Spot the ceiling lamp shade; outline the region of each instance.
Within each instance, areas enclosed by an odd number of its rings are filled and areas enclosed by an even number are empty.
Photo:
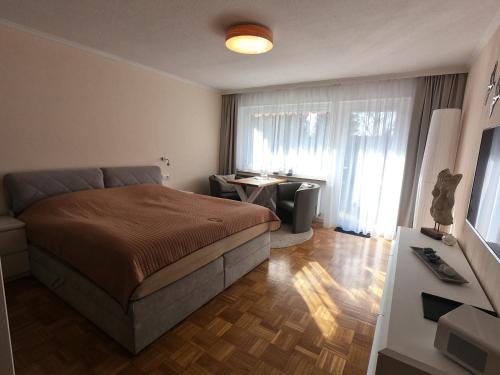
[[[261,54],[270,51],[273,47],[273,32],[265,26],[253,24],[241,24],[232,26],[226,31],[226,40],[225,44],[228,49],[235,52],[243,54]]]

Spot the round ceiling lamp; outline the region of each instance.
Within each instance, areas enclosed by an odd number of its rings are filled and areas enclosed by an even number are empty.
[[[265,26],[253,24],[242,24],[231,26],[226,32],[226,40],[225,44],[228,49],[235,52],[243,54],[261,54],[270,51],[273,47],[273,34],[271,30]]]

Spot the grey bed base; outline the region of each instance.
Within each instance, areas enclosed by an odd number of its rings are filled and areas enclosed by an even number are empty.
[[[115,340],[130,352],[136,354],[163,334],[265,260],[270,257],[270,233],[267,232],[230,251],[208,264],[179,280],[139,300],[131,302],[127,314],[114,299],[88,279],[50,254],[33,246],[29,246],[29,251],[32,275]]]

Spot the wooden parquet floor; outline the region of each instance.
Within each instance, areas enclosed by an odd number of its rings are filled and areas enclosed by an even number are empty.
[[[390,242],[379,239],[364,239],[316,227],[313,238],[300,246],[273,250],[270,261],[264,263],[164,335],[137,356],[131,356],[93,325],[31,277],[7,283],[6,290],[16,370],[17,374],[264,374],[310,374],[365,375],[387,266]]]

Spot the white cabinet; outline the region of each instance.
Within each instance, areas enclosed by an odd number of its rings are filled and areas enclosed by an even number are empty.
[[[3,277],[8,280],[20,277],[28,274],[30,269],[24,223],[10,216],[0,216],[0,257],[2,261],[3,271]]]
[[[399,228],[391,252],[379,317],[377,323],[368,371],[369,375],[402,374],[450,374],[457,375],[470,373],[442,354],[433,346],[437,323],[423,318],[421,293],[425,292],[487,309],[493,309],[459,246],[450,247],[423,235],[417,229]],[[409,246],[430,247],[437,251],[439,256],[470,282],[460,285],[441,282],[417,257]]]

